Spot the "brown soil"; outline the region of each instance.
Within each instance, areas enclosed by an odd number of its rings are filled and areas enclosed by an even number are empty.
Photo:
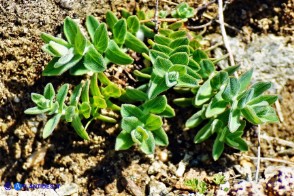
[[[233,154],[238,151],[228,149],[219,161],[214,162],[211,157],[211,141],[196,146],[191,142],[195,132],[182,132],[184,118],[178,118],[176,122],[169,122],[170,126],[168,130],[171,145],[166,148],[157,148],[154,156],[146,156],[136,149],[119,152],[114,151],[115,138],[119,131],[118,125],[106,125],[99,122],[89,127],[90,141],[82,141],[68,125],[61,123],[52,136],[45,140],[41,136],[41,131],[46,120],[45,116],[32,116],[24,115],[23,111],[27,108],[32,106],[30,99],[30,92],[41,92],[48,82],[52,82],[55,87],[61,85],[61,81],[76,84],[67,75],[59,77],[42,77],[41,73],[50,57],[41,51],[42,42],[40,38],[40,32],[46,32],[56,35],[61,33],[62,23],[65,17],[69,16],[83,21],[89,13],[103,20],[106,11],[111,10],[116,12],[123,7],[133,12],[137,6],[154,9],[154,2],[139,0],[99,1],[91,0],[87,1],[55,0],[36,1],[32,0],[0,0],[0,126],[0,187],[6,182],[19,182],[29,184],[65,184],[74,183],[78,185],[79,195],[147,195],[152,187],[166,186],[166,190],[172,195],[177,195],[192,192],[191,188],[183,186],[183,180],[195,177],[206,180],[213,194],[215,187],[211,181],[211,176],[218,172],[223,172],[233,178],[242,179],[238,174],[234,166],[244,164],[244,158]],[[235,27],[241,29],[245,27],[252,29],[244,33],[273,33],[284,36],[293,34],[293,0],[273,1],[259,1],[253,5],[251,1],[241,1],[237,0],[228,5],[225,14],[226,22]],[[272,136],[294,142],[293,132],[294,128],[294,81],[289,81],[280,94],[281,110],[285,121],[278,125],[267,125],[262,127],[262,131]],[[278,154],[280,150],[286,149],[278,143],[264,142],[262,146],[262,156],[286,160],[294,162],[294,154]],[[177,176],[177,169],[185,162],[189,163],[183,175]],[[203,11],[212,14],[216,11],[216,3]],[[247,154],[255,157],[256,145],[252,146]],[[187,117],[193,112],[180,109],[177,111]],[[190,3],[195,7],[208,2],[204,0]],[[250,135],[248,143],[255,144],[256,140]],[[207,21],[202,18],[194,24],[201,24]],[[245,159],[250,165],[255,163],[250,159]],[[164,8],[170,8],[171,4],[165,3]],[[262,169],[273,162],[262,164]],[[215,23],[212,30],[219,25]],[[35,162],[30,161],[30,156]],[[271,152],[268,148],[274,148]]]

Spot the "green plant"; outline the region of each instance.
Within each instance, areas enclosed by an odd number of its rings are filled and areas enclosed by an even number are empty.
[[[177,5],[176,9],[172,11],[171,15],[173,16],[171,17],[178,18],[189,18],[193,17],[195,13],[194,14],[194,9],[191,7],[186,3],[181,3]]]
[[[70,84],[65,84],[61,86],[56,94],[52,84],[50,83],[45,86],[43,95],[34,93],[31,94],[32,101],[37,105],[24,111],[26,112],[24,113],[34,115],[43,113],[53,117],[47,121],[43,130],[43,138],[47,138],[51,134],[58,124],[61,119],[71,124],[74,129],[81,138],[85,139],[89,139],[86,129],[92,121],[98,119],[106,122],[115,123],[116,121],[114,118],[101,114],[101,109],[110,109],[116,111],[120,110],[120,107],[111,102],[110,98],[118,98],[121,94],[121,89],[115,84],[111,82],[101,73],[96,73],[90,79],[83,82],[75,87],[67,102],[66,101]],[[82,119],[88,119],[86,126],[82,125]],[[97,80],[98,75],[101,83],[101,87],[98,87]]]
[[[219,173],[217,175],[216,173],[213,177],[213,182],[218,185],[223,184],[227,183],[226,182],[225,176]]]
[[[184,182],[185,186],[186,186],[190,187],[193,191],[198,192],[201,194],[204,194],[207,190],[207,184],[203,181],[196,179],[198,178],[192,178],[194,179],[185,180]]]
[[[36,106],[25,111],[26,114],[39,114],[44,113],[51,117],[46,124],[43,131],[43,138],[48,137],[56,127],[60,120],[70,123],[78,134],[84,139],[90,139],[86,131],[90,123],[94,120],[116,123],[116,119],[111,116],[108,111],[120,111],[121,117],[121,132],[116,139],[115,150],[126,150],[134,145],[138,146],[145,154],[154,153],[155,145],[164,146],[168,145],[168,138],[163,128],[163,118],[171,118],[176,115],[174,109],[168,104],[167,91],[173,92],[176,97],[172,102],[182,107],[194,107],[196,111],[186,122],[186,127],[199,129],[193,142],[200,143],[215,135],[212,154],[215,161],[221,156],[225,145],[244,151],[248,148],[242,137],[247,122],[254,124],[260,124],[268,122],[279,122],[274,110],[270,105],[276,101],[277,96],[262,94],[272,85],[268,82],[259,82],[250,86],[253,70],[248,71],[237,78],[231,75],[238,70],[239,66],[229,67],[223,70],[218,70],[214,64],[220,59],[212,59],[200,43],[201,37],[193,34],[185,28],[185,21],[194,15],[194,10],[185,3],[180,3],[171,16],[182,19],[170,24],[166,22],[161,23],[159,30],[156,35],[153,30],[154,24],[150,19],[154,16],[152,12],[137,11],[137,15],[133,15],[125,10],[122,10],[122,18],[118,19],[114,13],[107,11],[105,23],[101,23],[93,16],[88,16],[85,24],[88,35],[83,34],[78,24],[73,20],[67,17],[64,22],[63,34],[65,39],[60,38],[44,33],[41,36],[45,43],[43,50],[54,57],[43,70],[43,76],[53,76],[60,75],[67,71],[72,75],[84,75],[85,80],[75,87],[69,97],[70,84],[63,84],[56,93],[51,83],[46,86],[43,94],[32,93],[31,97]],[[112,64],[124,65],[131,64],[135,61],[129,54],[130,50],[142,54],[145,67],[132,73],[137,79],[136,88],[128,87],[124,89],[108,79],[104,73]],[[168,16],[166,12],[161,14],[162,18]],[[199,189],[204,190],[203,182]],[[121,107],[117,104],[122,103]]]
[[[136,143],[144,153],[149,154],[154,153],[155,145],[164,146],[168,145],[168,138],[165,132],[162,127],[163,124],[162,117],[173,117],[174,113],[173,109],[167,104],[167,100],[165,96],[159,96],[153,99],[147,100],[142,104],[138,107],[134,105],[130,104],[123,104],[121,110],[122,120],[121,124],[122,132],[117,136],[115,148],[117,150],[124,150],[129,148]],[[145,95],[146,99],[147,97],[146,93]]]

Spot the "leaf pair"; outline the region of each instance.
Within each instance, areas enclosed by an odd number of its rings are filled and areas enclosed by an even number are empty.
[[[155,145],[165,146],[168,145],[168,138],[165,132],[162,127],[162,119],[159,115],[165,110],[167,105],[166,98],[161,97],[156,100],[151,100],[144,103],[141,107],[137,107],[133,105],[127,104],[122,104],[121,114],[123,118],[121,123],[122,131],[117,137],[116,141],[115,150],[124,150],[129,148],[135,144],[137,144],[144,153],[149,154],[154,153]]]

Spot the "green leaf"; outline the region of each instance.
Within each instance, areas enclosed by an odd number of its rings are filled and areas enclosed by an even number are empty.
[[[161,57],[157,57],[157,58],[154,63],[153,68],[153,74],[158,75],[156,76],[164,77],[165,75],[173,65],[171,61],[167,59],[165,59]]]
[[[74,106],[76,107],[79,101],[81,95],[82,89],[82,84],[80,84],[76,86],[73,91],[70,97],[70,100],[69,104],[70,106]]]
[[[179,76],[179,72],[175,71],[173,71],[165,73],[165,78],[166,86],[170,88],[174,86],[178,83]]]
[[[174,33],[170,34],[169,38],[174,39],[182,37],[187,37],[187,31],[185,30],[180,30],[176,31]],[[184,25],[183,24],[183,22],[179,22],[178,24],[177,23],[172,23],[175,24],[179,25],[180,26]]]
[[[164,111],[158,114],[159,116],[167,118],[170,118],[175,116],[175,112],[173,108],[169,105],[167,105]]]
[[[101,23],[94,33],[94,37],[93,44],[97,50],[101,53],[102,53],[106,50],[108,46],[109,40],[107,29],[107,27],[105,23]]]
[[[122,130],[127,131],[125,132],[131,133],[131,131],[135,129],[139,126],[142,126],[143,124],[137,117],[131,116],[129,117],[125,117],[122,119],[121,126]]]
[[[139,126],[137,127],[135,128],[137,129],[132,130],[131,133],[132,140],[136,143],[140,145],[141,144],[149,138],[149,135],[147,130],[140,126]]]
[[[226,101],[232,101],[234,97],[236,97],[237,96],[240,89],[240,84],[238,80],[239,79],[234,78],[230,78],[227,85],[224,90],[222,94],[222,98]]]
[[[219,159],[219,158],[223,152],[224,148],[224,142],[221,142],[219,139],[221,134],[218,134],[218,135],[214,142],[213,147],[212,154],[213,158],[215,161]]]
[[[118,20],[118,19],[114,13],[110,11],[107,11],[106,16],[106,22],[111,30],[112,30],[115,24]]]
[[[53,58],[48,64],[45,68],[42,74],[44,76],[57,76],[62,74],[68,70],[69,69],[76,65],[82,58],[82,56],[76,55],[66,64],[57,68],[55,68],[55,64],[58,62],[58,58]]]
[[[219,90],[221,86],[225,84],[228,81],[229,77],[227,72],[221,71],[220,72],[216,72],[218,73],[211,79],[210,83],[213,89],[215,90]]]
[[[73,120],[74,115],[76,115],[76,107],[74,106],[70,106],[66,108],[65,114],[65,118],[66,122],[72,122]]]
[[[261,124],[262,122],[256,114],[252,107],[251,106],[247,106],[241,110],[242,114],[246,119],[247,120],[251,123],[257,125],[257,124]]]
[[[167,59],[168,61],[169,57],[169,56],[162,52],[155,50],[151,49],[149,54],[151,59],[152,64],[156,64],[155,63],[158,57],[160,57],[164,59]]]
[[[107,108],[107,104],[104,98],[103,98],[99,96],[93,96],[92,101],[92,103],[94,107],[103,108]]]
[[[98,86],[97,80],[98,74],[96,73],[94,73],[91,78],[90,83],[90,91],[93,96],[97,96],[100,97],[102,96],[100,90]]]
[[[129,99],[136,101],[144,101],[148,99],[147,94],[141,91],[142,90],[127,88],[125,94]]]
[[[91,113],[91,107],[89,102],[83,102],[83,103],[79,105],[79,113],[81,114],[87,119],[90,117]]]
[[[87,74],[91,71],[89,70],[85,67],[83,62],[81,61],[79,61],[76,65],[69,69],[69,71],[70,75],[77,76],[79,76]]]
[[[196,78],[187,74],[180,76],[177,82],[178,82],[176,86],[179,87],[183,87],[194,88],[199,85],[198,84],[198,83]]]
[[[173,50],[169,55],[172,55],[176,53],[182,52],[187,54],[188,56],[190,53],[190,51],[188,46],[184,45],[185,46],[180,46]],[[191,60],[193,59],[189,59],[189,61]]]
[[[148,48],[144,43],[145,42],[143,42],[135,36],[128,32],[127,33],[124,45],[128,48],[136,52],[141,53],[148,53],[149,49]]]
[[[46,112],[50,111],[50,108],[41,109],[40,107],[31,107],[33,108],[29,108],[24,111],[25,114],[35,115],[40,114],[46,113]]]
[[[246,91],[245,91],[240,98],[238,102],[238,108],[240,109],[245,107],[247,103],[251,100],[254,94],[254,89],[250,89]]]
[[[234,132],[241,126],[240,119],[241,113],[239,109],[237,109],[231,108],[231,110],[229,116],[229,121],[228,125],[230,132]]]
[[[209,122],[199,130],[194,138],[194,143],[200,143],[208,139],[213,133],[211,130],[212,127],[211,126],[213,121],[211,119],[210,122]]]
[[[89,93],[90,81],[88,80],[87,79],[82,88],[81,97],[82,102],[90,102],[89,95]]]
[[[116,151],[121,150],[125,150],[130,148],[134,143],[130,134],[125,131],[122,131],[117,137],[116,139],[115,148]]]
[[[153,114],[150,114],[147,119],[145,124],[145,128],[148,130],[152,131],[160,128],[163,124],[161,117]]]
[[[166,85],[166,81],[165,78],[157,77],[159,76],[153,76],[155,77],[151,77],[151,80],[149,84],[150,84],[148,91],[148,98],[151,99],[157,96],[161,93],[169,89],[170,88]]]
[[[92,41],[94,41],[94,35],[96,30],[99,26],[99,22],[94,16],[90,15],[88,17],[87,15],[86,23],[86,27]]]
[[[70,44],[64,40],[60,38],[52,36],[52,35],[42,32],[41,34],[41,38],[45,43],[49,44],[50,41],[52,41],[67,47],[70,47]]]
[[[160,28],[159,31],[160,34],[168,37],[169,35],[173,33],[173,30],[165,28]]]
[[[236,72],[240,67],[240,65],[235,65],[237,66],[230,66],[222,70],[228,73],[229,75],[229,76]]]
[[[140,26],[140,22],[137,16],[133,15],[134,16],[129,16],[127,19],[127,26],[129,31],[133,34],[134,34],[139,30]]]
[[[49,83],[45,86],[44,90],[44,94],[43,92],[45,98],[51,100],[49,101],[53,101],[53,100],[55,96],[55,91],[53,86],[52,83]]]
[[[169,55],[172,51],[173,50],[169,47],[164,45],[158,44],[157,43],[153,45],[153,50],[158,50],[156,51],[162,52],[167,55]]]
[[[67,54],[69,49],[65,46],[61,44],[57,43],[53,41],[50,41],[48,45],[49,48],[48,48],[50,51],[51,52],[55,55],[53,56],[57,56],[59,57],[63,56]]]
[[[156,36],[155,34],[154,40],[157,44],[164,45],[166,46],[170,44],[172,40],[169,38],[162,35],[157,34]]]
[[[216,116],[224,112],[227,108],[228,102],[227,102],[223,100],[218,100],[218,99],[214,97],[209,104],[206,111],[205,116],[208,118],[212,118],[210,117]]]
[[[175,22],[169,25],[168,28],[177,32],[181,32],[179,31],[178,30],[183,26],[183,22],[181,21],[177,22]],[[170,35],[170,38],[175,39],[173,38],[184,37],[182,36],[177,36],[179,37],[175,36],[172,36],[174,33]]]
[[[155,34],[153,30],[153,29],[150,28],[145,25],[141,25],[140,28],[139,32],[140,31],[143,32],[144,36],[144,37],[149,38],[154,38]]]
[[[138,118],[139,119],[143,119],[141,118],[145,115],[143,113],[137,106],[129,104],[123,104],[121,107],[121,115],[124,119],[126,117],[131,117],[133,116]]]
[[[112,62],[116,64],[126,65],[129,64],[133,63],[133,59],[119,48],[116,43],[112,40],[110,40],[108,47],[105,53],[106,57]]]
[[[106,87],[103,90],[103,95],[107,97],[112,97],[117,98],[121,96],[121,92],[119,87],[115,84],[114,83],[110,84]]]
[[[69,86],[68,84],[65,84],[61,86],[58,90],[56,97],[56,101],[58,102],[59,106],[59,110],[58,110],[60,114],[63,110],[64,102],[66,98],[68,92]]]
[[[71,124],[75,130],[78,135],[83,139],[88,140],[90,139],[85,129],[82,124],[80,117],[78,115],[74,115],[73,119],[71,123]]]
[[[253,69],[250,69],[250,70],[241,75],[239,79],[240,85],[240,92],[244,91],[250,83],[252,77],[253,71]]]
[[[174,53],[174,54],[170,56],[170,61],[174,64],[176,64],[187,65],[189,61],[189,55],[188,57],[187,53],[181,52],[177,52],[179,53]]]
[[[208,58],[207,54],[202,50],[198,49],[194,51],[193,54],[193,60],[197,62],[198,63],[202,62],[200,61],[204,59],[208,59]]]
[[[189,128],[193,128],[198,126],[204,119],[203,116],[205,113],[205,107],[202,107],[202,109],[196,113],[194,114],[186,121],[185,126],[185,127]]]
[[[121,19],[117,22],[116,22],[114,26],[112,32],[113,30],[113,35],[114,39],[117,44],[122,45],[125,41],[126,36],[127,32],[127,24],[125,19]]]
[[[42,135],[44,139],[51,135],[53,131],[57,126],[60,120],[60,116],[61,118],[62,114],[56,114],[56,115],[47,121],[43,130],[43,134]]]
[[[266,112],[261,114],[257,114],[261,120],[265,123],[278,123],[280,122],[278,116],[276,114],[275,110],[272,108],[268,106]]]
[[[85,37],[81,32],[77,32],[75,37],[75,41],[74,46],[76,53],[80,55],[83,55],[86,47],[87,41]]]
[[[155,143],[156,145],[163,146],[167,146],[169,144],[168,137],[166,133],[163,128],[159,128],[159,129],[152,131],[153,137],[154,135]]]
[[[254,98],[257,97],[270,88],[271,88],[271,82],[259,82],[255,83],[252,87],[251,85],[251,88],[254,89],[254,94],[253,96]]]
[[[50,101],[43,96],[43,95],[35,93],[31,93],[31,98],[32,100],[40,109],[44,109],[49,107]]]
[[[93,72],[101,72],[105,71],[106,67],[106,65],[104,61],[103,56],[91,45],[88,49],[88,50],[84,57],[84,64],[87,69]]]
[[[198,72],[201,76],[203,79],[207,79],[215,70],[215,66],[214,65],[210,60],[206,59],[202,60],[200,62],[200,70]]]
[[[210,80],[208,80],[203,83],[203,84],[199,89],[196,95],[194,104],[197,106],[200,106],[206,102],[210,100],[210,99],[213,95],[213,90],[210,84]]]
[[[54,68],[58,68],[67,64],[72,60],[75,54],[74,53],[74,48],[70,48],[67,53],[60,58],[58,60],[54,65]]]
[[[158,114],[164,111],[167,105],[167,98],[164,96],[158,96],[158,97],[151,99],[145,102],[142,106],[147,113],[151,113]]]
[[[78,32],[79,32],[79,28],[78,26],[71,18],[67,17],[66,18],[64,22],[64,27],[63,29],[65,36],[70,44],[73,45],[75,44],[75,38]]]
[[[254,105],[259,103],[263,101],[269,102],[268,103],[269,105],[273,104],[278,98],[278,96],[276,95],[261,95],[253,99],[248,102],[248,105]]]
[[[130,12],[123,8],[121,11],[121,15],[122,17],[127,19],[128,18],[131,16],[132,16]]]
[[[155,140],[151,132],[149,131],[147,131],[148,135],[148,139],[147,140],[143,140],[142,145],[141,143],[140,149],[146,154],[152,154],[154,153],[155,145]]]
[[[172,41],[169,45],[170,48],[174,49],[180,46],[187,45],[189,44],[189,42],[188,38],[184,37],[185,38],[178,38]]]

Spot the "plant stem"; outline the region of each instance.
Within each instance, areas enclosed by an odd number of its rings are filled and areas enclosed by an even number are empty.
[[[136,70],[133,72],[136,76],[141,77],[147,79],[151,79],[151,75],[144,73],[143,73],[138,70]]]

